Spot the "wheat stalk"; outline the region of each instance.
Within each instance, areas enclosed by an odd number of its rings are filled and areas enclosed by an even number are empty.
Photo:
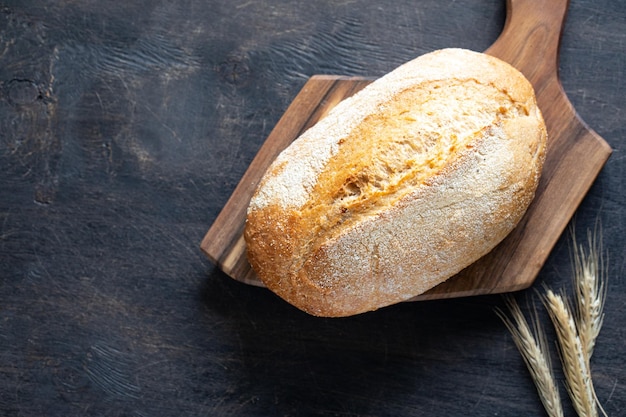
[[[580,417],[597,417],[598,415],[587,355],[586,351],[578,334],[575,321],[570,308],[566,303],[563,296],[548,289],[544,299],[545,304],[556,331],[568,392],[577,413]]]
[[[546,411],[550,417],[563,417],[563,411],[560,396],[553,372],[545,334],[541,327],[535,311],[535,316],[532,322],[532,330],[516,301],[510,297],[505,298],[512,318],[507,317],[501,310],[496,311],[509,330],[516,345],[521,354],[534,382],[541,401]]]
[[[595,233],[588,232],[587,240],[588,248],[578,244],[572,231],[573,245],[574,292],[576,309],[573,314],[564,294],[557,294],[546,288],[546,293],[542,298],[556,331],[560,355],[566,382],[567,390],[579,417],[598,417],[598,409],[607,416],[596,396],[590,368],[590,362],[604,318],[603,310],[606,297],[605,277],[606,271],[599,235],[596,228]],[[513,319],[508,319],[500,310],[496,311],[509,330],[529,369],[547,413],[552,417],[556,415],[562,416],[561,405],[551,368],[545,334],[539,326],[536,310],[532,332],[517,304],[509,298],[507,304]]]

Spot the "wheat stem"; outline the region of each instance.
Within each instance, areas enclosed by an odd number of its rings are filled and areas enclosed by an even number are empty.
[[[513,298],[507,296],[506,300],[511,319],[498,309],[497,313],[509,330],[516,345],[521,354],[534,382],[541,401],[549,417],[563,417],[563,411],[560,397],[553,373],[545,334],[541,328],[535,312],[535,318],[532,322],[532,330],[517,303]]]
[[[589,230],[587,234],[587,250],[581,245],[577,245],[575,234],[572,234],[574,245],[573,257],[574,263],[574,283],[576,304],[577,308],[576,323],[583,347],[589,364],[596,344],[596,340],[602,327],[604,316],[603,312],[607,289],[605,282],[607,272],[603,255],[601,240],[601,232],[596,229],[593,233]],[[607,415],[596,396],[596,403],[603,415]]]

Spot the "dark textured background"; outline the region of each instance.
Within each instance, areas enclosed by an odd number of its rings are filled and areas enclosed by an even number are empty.
[[[318,319],[301,313],[266,291],[231,281],[205,258],[198,245],[267,135],[309,76],[316,73],[379,76],[421,53],[448,46],[485,50],[497,37],[504,23],[505,4],[502,0],[262,1],[235,0],[0,1],[0,416],[387,416],[542,415],[542,407],[511,337],[493,311],[503,303],[499,295],[404,304],[347,319]],[[626,2],[619,0],[572,0],[563,36],[560,69],[564,88],[583,119],[612,145],[615,151],[579,210],[572,229],[582,236],[600,220],[609,260],[609,275],[605,322],[592,364],[598,398],[610,416],[626,416],[626,346],[625,219]],[[536,289],[545,284],[558,289],[570,287],[569,234],[563,234],[538,279]],[[534,289],[516,295],[522,304],[537,303]]]

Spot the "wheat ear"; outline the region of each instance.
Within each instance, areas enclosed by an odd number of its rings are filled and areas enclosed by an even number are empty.
[[[576,318],[576,323],[579,335],[589,363],[595,347],[596,341],[602,326],[604,317],[603,312],[607,289],[605,282],[607,272],[603,255],[601,240],[601,229],[596,228],[594,232],[587,230],[587,251],[582,245],[577,245],[575,234],[572,233],[574,248],[573,253],[574,275],[574,286],[577,311]],[[597,404],[603,415],[607,415],[596,396]]]
[[[542,403],[549,417],[563,417],[562,405],[558,389],[553,372],[548,348],[545,333],[541,327],[535,311],[535,315],[532,321],[532,330],[516,301],[511,297],[504,297],[511,317],[509,317],[499,310],[495,310],[510,332],[514,342],[521,354],[531,375]]]
[[[606,289],[604,285],[604,279],[605,269],[600,244],[596,234],[588,231],[588,251],[582,245],[578,245],[573,235],[574,247],[573,255],[575,296],[577,309],[576,322],[580,338],[587,355],[587,361],[592,357],[597,337],[601,329],[604,317],[603,311],[606,294]]]
[[[587,355],[577,331],[575,320],[570,308],[565,302],[562,296],[548,289],[544,298],[545,304],[556,331],[568,392],[578,415],[582,417],[597,417],[598,415]]]

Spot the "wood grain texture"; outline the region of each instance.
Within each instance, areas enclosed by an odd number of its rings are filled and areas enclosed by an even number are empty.
[[[0,3],[0,417],[164,416],[330,417],[537,416],[544,412],[522,361],[493,307],[503,307],[500,297],[490,295],[400,304],[356,317],[334,320],[309,317],[265,290],[229,279],[198,247],[270,132],[313,74],[331,74],[354,77],[378,77],[418,55],[448,46],[485,50],[499,37],[505,22],[505,0],[256,0],[126,0],[118,3],[88,0],[5,0]],[[615,149],[568,226],[581,236],[600,221],[609,261],[606,315],[591,365],[598,397],[610,417],[625,415],[626,287],[624,260],[626,256],[626,127],[623,116],[626,112],[626,2],[612,0],[571,0],[561,43],[558,75],[576,110]],[[534,311],[534,288],[570,289],[569,233],[564,233],[552,250],[532,289],[515,294],[525,313]],[[566,402],[566,415],[576,415]],[[549,329],[549,318],[539,319]]]
[[[452,278],[414,299],[434,299],[509,292],[527,288],[533,283],[552,249],[611,153],[608,144],[580,120],[562,89],[557,72],[559,42],[568,4],[568,0],[552,1],[547,5],[535,0],[510,0],[507,5],[507,16],[503,33],[486,52],[507,61],[524,73],[533,85],[547,125],[549,140],[546,160],[542,177],[535,200],[518,226],[502,243],[487,255]],[[249,284],[264,286],[247,262],[245,242],[242,235],[248,204],[260,179],[275,157],[307,128],[321,118],[332,107],[364,86],[368,80],[326,76],[314,76],[308,81],[267,139],[226,205],[203,239],[200,247],[230,277]]]

